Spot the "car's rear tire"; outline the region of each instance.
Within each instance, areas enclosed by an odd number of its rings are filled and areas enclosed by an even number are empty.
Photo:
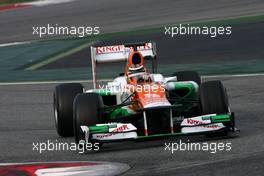
[[[68,84],[63,84],[56,86],[54,92],[53,97],[55,126],[56,126],[57,133],[62,137],[69,137],[73,136],[73,101],[76,95],[83,92],[83,87],[81,84],[77,83],[66,83]]]
[[[197,73],[199,72],[191,71],[182,71],[178,72],[172,73],[174,74],[172,75],[177,77],[177,81],[192,81],[196,82],[199,86],[201,83],[201,78],[199,74]]]
[[[73,116],[74,130],[75,142],[78,144],[80,140],[84,140],[84,134],[81,129],[80,127],[83,126],[89,126],[94,125],[100,122],[101,114],[102,114],[103,102],[102,98],[99,94],[93,93],[86,93],[82,94],[79,94],[75,99],[73,104],[74,118]]]
[[[221,114],[229,112],[228,96],[227,95],[226,90],[223,85],[221,81],[209,81],[201,84],[200,89],[200,100],[201,104],[202,114],[210,114],[214,113]]]

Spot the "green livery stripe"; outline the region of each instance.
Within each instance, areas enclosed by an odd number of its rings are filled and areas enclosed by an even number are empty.
[[[213,123],[222,122],[227,122],[231,121],[231,116],[228,114],[224,114],[220,115],[217,115],[212,117],[211,119]]]
[[[122,117],[126,116],[130,115],[130,114],[126,108],[122,107],[115,109],[110,115],[110,119],[115,119],[117,117],[124,116]]]
[[[110,125],[106,125],[94,126],[89,126],[89,129],[91,133],[108,133],[109,132],[109,128],[114,128],[118,126],[115,124],[108,124]]]
[[[106,96],[111,95],[111,91],[107,89],[98,89],[94,91],[103,96]]]
[[[211,120],[213,124],[214,123],[223,122],[227,122],[231,121],[231,116],[228,114],[219,114],[221,115],[209,116],[202,117],[202,120]]]

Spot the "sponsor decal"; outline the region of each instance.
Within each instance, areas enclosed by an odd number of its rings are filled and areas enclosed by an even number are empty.
[[[106,134],[99,134],[95,136],[95,138],[99,138],[100,139],[109,137],[115,135],[112,133],[108,133]]]
[[[109,129],[109,133],[110,131],[111,133],[100,135],[100,134],[95,136],[97,137],[95,138],[104,138],[112,136],[120,132],[123,132],[129,130],[128,126],[129,125],[125,124],[121,126],[113,129],[114,130]]]
[[[212,131],[219,130],[225,127],[223,124],[224,123],[216,123],[214,124],[210,124],[201,126],[197,126],[183,127],[181,131],[183,132],[181,133],[188,133],[203,132]]]
[[[114,130],[109,129],[109,131],[115,133],[119,132],[123,132],[129,130],[129,128],[127,124],[123,124],[125,125],[122,125],[118,127],[113,129]]]
[[[184,133],[201,132],[212,131],[221,129],[225,127],[223,124],[224,123],[211,123],[210,117],[215,115],[217,114],[207,114],[209,115],[204,115],[191,118],[187,118],[182,121],[181,126],[183,126],[182,131]]]
[[[206,128],[220,128],[220,126],[216,124],[211,124],[213,125],[209,125],[203,126]]]
[[[109,53],[121,51],[124,51],[124,45],[115,45],[113,46],[108,46],[100,47],[96,47],[96,54]]]
[[[209,115],[205,115],[189,118],[187,118],[182,121],[181,126],[194,126],[203,125],[210,124],[211,122],[210,117],[215,115],[217,114],[207,114]]]
[[[208,124],[203,121],[196,120],[194,119],[189,119],[191,118],[187,119],[187,124],[194,125],[195,125]]]
[[[118,123],[116,128],[111,128],[109,129],[109,133],[99,134],[93,134],[93,138],[98,139],[114,139],[125,138],[129,138],[136,137],[137,136],[135,132],[131,132],[129,131],[134,131],[136,130],[136,126],[135,128],[132,124],[124,124]],[[125,133],[122,132],[127,132]]]
[[[111,133],[104,134],[100,134],[96,135],[96,138],[104,138],[116,135],[117,133],[121,133],[127,131],[131,130],[130,129],[128,126],[128,124],[124,124],[115,128],[110,128],[109,131]]]
[[[93,134],[92,137],[93,139],[102,140],[108,140],[123,139],[132,139],[137,138],[137,133],[133,131],[132,132],[120,133],[111,133],[97,134]]]
[[[96,54],[110,53],[121,52],[125,51],[125,49],[124,45],[115,45],[111,46],[106,46],[100,47],[96,47]],[[151,43],[147,43],[143,46],[138,46],[137,48],[139,51],[142,50],[152,49],[152,45]],[[133,47],[132,48],[131,46],[130,51],[133,51]]]
[[[143,46],[139,46],[138,45],[137,50],[141,51],[140,50],[152,49],[152,43],[147,43]],[[132,47],[131,49],[133,49]]]

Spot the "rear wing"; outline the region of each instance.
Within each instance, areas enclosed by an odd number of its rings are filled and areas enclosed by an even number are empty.
[[[129,54],[134,51],[139,51],[143,56],[145,60],[152,60],[152,71],[154,74],[157,70],[156,53],[156,44],[153,42],[143,42],[139,43],[135,43],[118,45],[104,46],[91,46],[91,60],[92,64],[93,84],[94,88],[98,87],[97,86],[96,72],[96,68],[97,64],[103,63],[107,63],[118,62],[127,61]]]

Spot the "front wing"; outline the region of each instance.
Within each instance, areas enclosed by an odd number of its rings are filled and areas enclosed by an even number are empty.
[[[80,126],[84,134],[86,143],[91,142],[108,142],[128,140],[133,140],[151,138],[159,137],[180,136],[186,135],[205,134],[223,131],[230,132],[235,132],[238,130],[235,128],[234,117],[234,113],[229,113],[225,114],[211,114],[199,116],[188,118],[183,119],[180,124],[181,132],[174,132],[174,127],[172,124],[171,133],[148,135],[146,128],[145,130],[145,135],[141,136],[137,135],[137,128],[130,123],[117,123],[97,124],[93,126]],[[173,120],[170,121],[173,122]]]

